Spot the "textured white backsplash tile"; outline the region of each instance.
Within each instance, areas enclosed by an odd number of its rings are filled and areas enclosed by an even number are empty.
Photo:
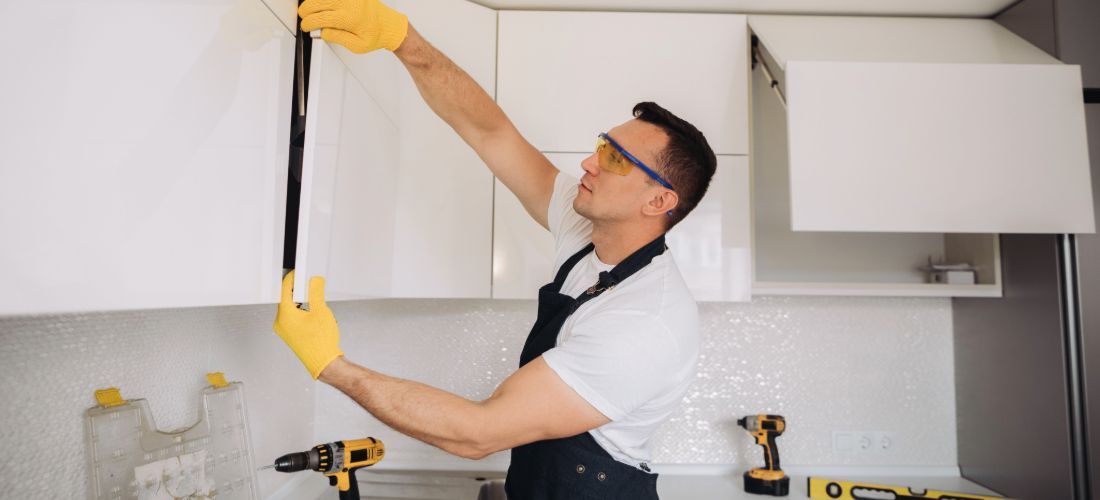
[[[783,463],[794,465],[879,465],[954,466],[956,462],[955,413],[950,299],[803,297],[761,297],[748,304],[700,304],[703,343],[699,375],[682,408],[654,437],[655,463],[728,463],[746,467],[761,463],[761,450],[735,422],[739,416],[761,412],[784,414],[789,430],[778,440]],[[534,301],[424,300],[334,303],[347,357],[384,373],[425,383],[474,399],[487,398],[498,383],[515,369],[524,338],[535,317]],[[387,443],[387,462],[453,464],[494,469],[507,465],[506,453],[491,457],[482,465],[454,458],[384,427],[337,391],[321,386],[317,393],[317,441],[372,435]],[[861,455],[833,452],[832,432],[846,430],[892,432],[896,440],[893,452]]]
[[[86,498],[87,477],[82,413],[95,404],[93,393],[97,388],[120,387],[123,397],[148,399],[158,428],[170,430],[190,425],[198,419],[200,391],[206,384],[205,373],[222,370],[230,381],[243,381],[257,462],[264,463],[281,454],[313,446],[313,382],[290,351],[271,330],[275,305],[20,317],[0,317],[0,421],[0,449],[9,450],[0,457],[0,498]],[[263,495],[270,494],[290,478],[271,471],[257,475]]]
[[[749,304],[701,304],[704,349],[698,378],[682,408],[654,439],[656,463],[731,463],[746,467],[760,463],[761,451],[733,421],[746,413],[779,412],[788,418],[788,431],[779,440],[783,463],[791,465],[956,465],[951,309],[949,299],[762,297]],[[94,403],[93,390],[118,385],[126,398],[148,398],[158,426],[168,430],[194,422],[206,371],[224,371],[229,379],[244,381],[257,463],[265,463],[286,452],[306,449],[317,442],[371,435],[387,443],[387,463],[456,464],[493,470],[507,466],[506,452],[477,463],[455,458],[385,428],[339,392],[312,382],[296,358],[271,331],[274,305],[0,318],[0,422],[0,445],[11,452],[0,458],[3,498],[85,498],[87,479],[83,452],[57,455],[83,442],[82,412]],[[334,304],[347,357],[382,372],[427,383],[475,400],[488,397],[497,384],[515,369],[524,338],[536,314],[534,301],[442,300],[391,300]],[[893,432],[897,442],[894,453],[862,457],[832,452],[833,430],[872,430]],[[258,475],[264,495],[274,492],[289,476],[265,470]]]

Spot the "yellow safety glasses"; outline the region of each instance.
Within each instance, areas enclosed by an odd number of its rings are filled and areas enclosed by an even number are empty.
[[[629,153],[604,132],[598,135],[596,146],[596,153],[601,169],[622,176],[628,175],[631,169],[636,166],[642,170],[649,176],[663,186],[673,191],[675,189],[655,172]]]

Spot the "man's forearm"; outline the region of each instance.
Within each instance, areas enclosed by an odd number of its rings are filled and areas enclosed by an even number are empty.
[[[476,151],[488,135],[512,129],[512,125],[501,109],[475,80],[421,36],[410,23],[407,37],[394,53],[404,65],[412,77],[422,97],[435,113],[451,126]]]
[[[319,379],[345,393],[375,417],[395,430],[459,456],[477,459],[484,457],[491,451],[481,448],[478,432],[482,426],[478,421],[482,411],[480,404],[420,383],[388,376],[357,365],[340,357],[322,371]]]

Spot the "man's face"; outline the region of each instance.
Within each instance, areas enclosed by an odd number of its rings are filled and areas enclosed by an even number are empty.
[[[583,161],[581,165],[585,172],[581,179],[573,206],[577,213],[595,222],[620,222],[642,217],[642,208],[651,201],[656,191],[664,189],[659,185],[651,181],[647,174],[638,168],[632,168],[626,176],[618,175],[604,170],[600,167],[598,155],[594,153]],[[658,155],[669,141],[667,135],[655,125],[635,119],[609,130],[607,134],[624,149],[650,168],[656,168]]]

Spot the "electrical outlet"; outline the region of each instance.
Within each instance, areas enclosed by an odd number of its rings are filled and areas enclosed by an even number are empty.
[[[875,442],[876,452],[881,453],[893,453],[896,446],[896,442],[895,435],[891,432],[875,432],[876,437]]]
[[[866,454],[878,454],[893,453],[897,445],[894,433],[878,431],[834,431],[833,436],[833,450],[840,453],[865,455]]]

